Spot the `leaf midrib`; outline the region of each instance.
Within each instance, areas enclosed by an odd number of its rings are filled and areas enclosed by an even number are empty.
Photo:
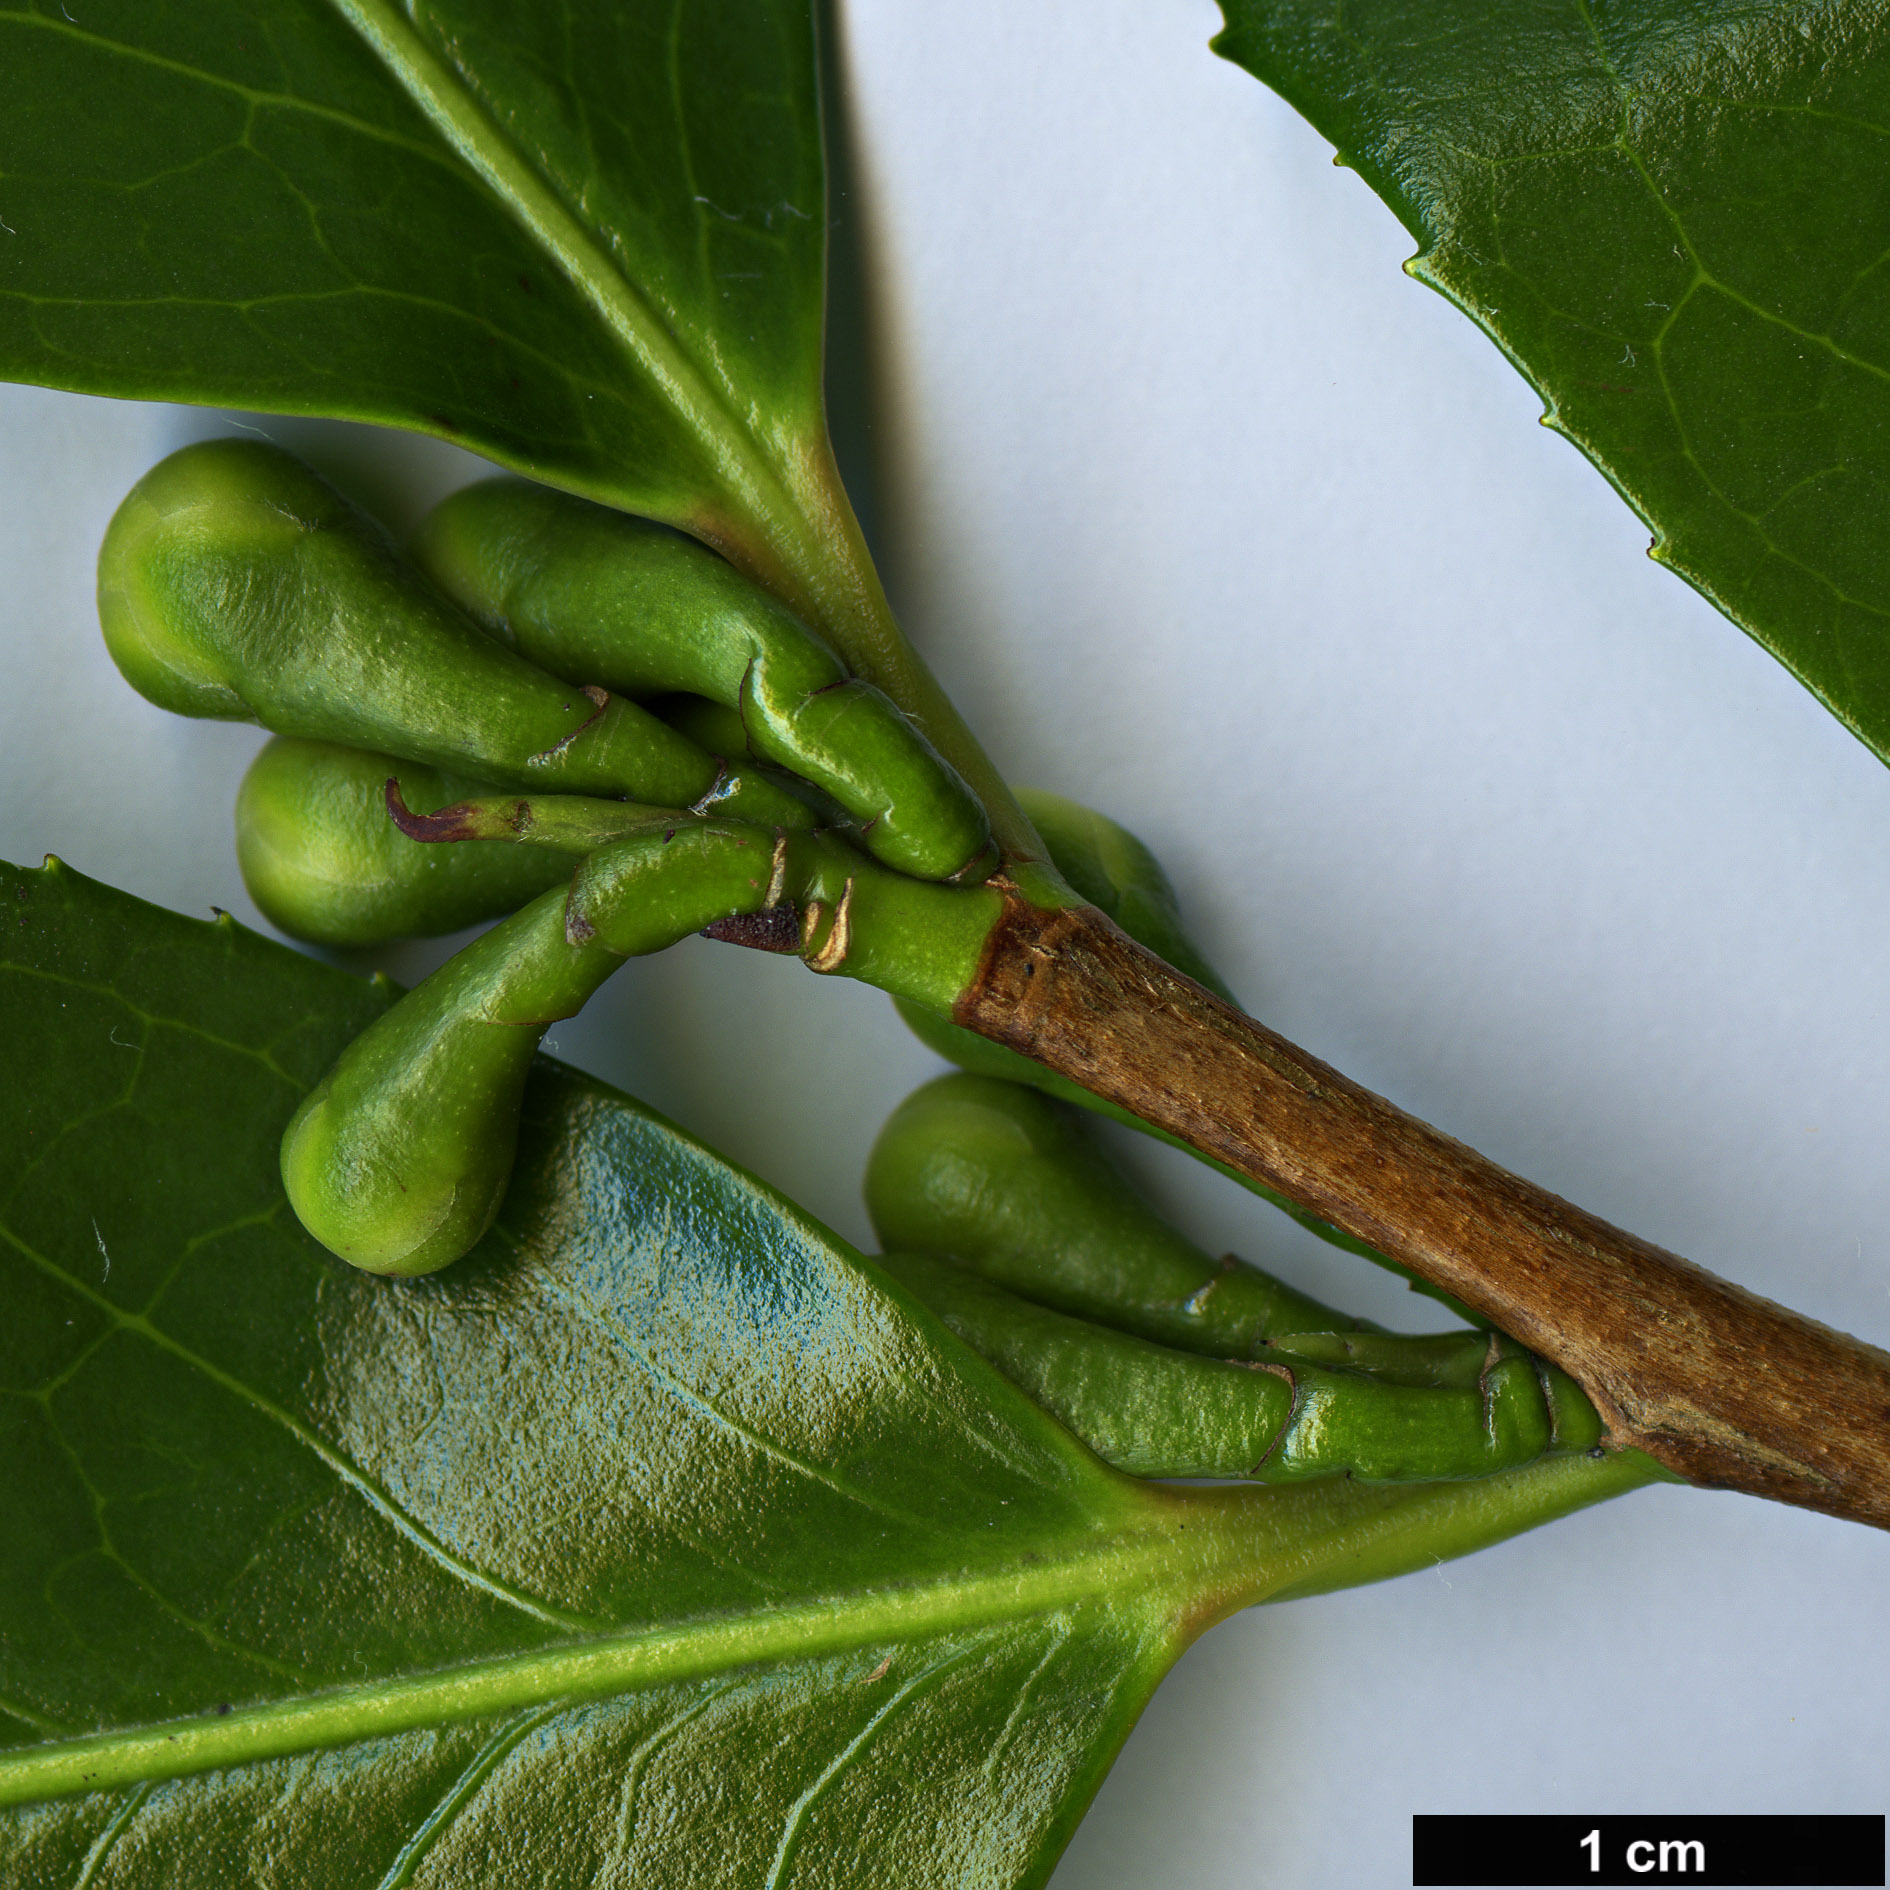
[[[390,0],[330,0],[467,168],[471,169],[588,302],[700,443],[705,446],[726,496],[763,486],[775,508],[798,517],[784,480],[713,383],[682,346],[633,281],[613,265],[595,236],[568,208],[546,178]]]
[[[1083,1604],[1110,1603],[1179,1636],[1194,1604],[1238,1569],[1253,1573],[1253,1544],[1234,1510],[1159,1517],[1070,1553],[980,1574],[822,1598],[783,1609],[642,1628],[494,1659],[327,1691],[216,1716],[204,1715],[0,1752],[0,1806],[181,1776],[538,1706],[576,1703],[747,1668],[1047,1616]]]

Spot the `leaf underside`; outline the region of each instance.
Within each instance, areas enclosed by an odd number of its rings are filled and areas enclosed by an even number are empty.
[[[1215,48],[1286,96],[1386,201],[1422,245],[1408,270],[1447,296],[1491,336],[1546,400],[1546,421],[1580,446],[1654,530],[1653,555],[1690,581],[1772,653],[1880,756],[1890,755],[1890,405],[1890,10],[1878,0],[1700,5],[1691,0],[1362,0],[1222,0],[1227,26]]]
[[[1111,1474],[860,1260],[788,1204],[625,1098],[547,1063],[535,1080],[519,1174],[496,1233],[450,1273],[400,1284],[353,1273],[303,1235],[279,1194],[275,1142],[298,1097],[384,996],[233,926],[177,919],[57,868],[0,871],[0,1274],[7,1317],[0,1325],[0,1805],[0,1880],[10,1884],[1027,1884],[1047,1873],[1129,1725],[1180,1645],[1190,1582],[1151,1565],[1188,1503]]]
[[[360,1275],[304,1235],[281,1194],[276,1147],[297,1101],[390,995],[242,930],[167,914],[53,864],[0,873],[0,1882],[13,1886],[631,1885],[1025,1886],[1043,1881],[1152,1688],[1193,1634],[1235,1606],[1423,1569],[1640,1482],[1631,1465],[1565,1458],[1470,1482],[1373,1489],[1341,1478],[1273,1489],[1186,1489],[1136,1483],[1107,1469],[883,1274],[779,1196],[617,1092],[542,1060],[511,1189],[493,1234],[453,1269],[415,1282]]]
[[[92,392],[374,420],[441,435],[549,482],[714,535],[714,494],[773,505],[756,492],[824,433],[820,401],[825,201],[812,22],[808,0],[693,0],[601,7],[505,0],[101,0],[74,11],[55,0],[6,0],[0,7],[0,377]]]

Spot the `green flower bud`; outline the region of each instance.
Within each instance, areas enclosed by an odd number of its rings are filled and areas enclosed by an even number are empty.
[[[881,691],[849,674],[831,650],[788,609],[705,547],[670,530],[517,479],[499,478],[468,487],[448,498],[420,528],[412,553],[442,591],[504,643],[546,669],[641,697],[684,691],[738,712],[748,753],[810,782],[856,822],[859,844],[886,865],[928,880],[982,877],[995,862],[984,812],[963,781]]]
[[[237,857],[249,893],[272,923],[293,937],[333,947],[362,947],[451,932],[510,912],[570,878],[581,850],[477,840],[461,846],[424,846],[406,837],[388,813],[387,784],[394,779],[405,805],[426,814],[484,791],[484,785],[413,762],[330,743],[277,736],[258,753],[239,790],[236,809]]]
[[[1269,1358],[1261,1364],[1224,1360],[1177,1350],[1033,1303],[948,1260],[895,1250],[878,1262],[969,1344],[1111,1464],[1135,1475],[1155,1477],[1234,1477],[1274,1484],[1343,1475],[1367,1482],[1398,1483],[1479,1476],[1531,1462],[1546,1451],[1589,1449],[1600,1434],[1599,1421],[1577,1390],[1579,1408],[1566,1402],[1573,1383],[1510,1341],[1490,1334],[1462,1335],[1476,1346],[1480,1367],[1460,1384],[1422,1387],[1383,1377]],[[1388,1348],[1401,1342],[1391,1335],[1377,1335]]]
[[[338,1256],[370,1272],[411,1275],[434,1271],[460,1257],[485,1233],[497,1211],[514,1161],[523,1088],[533,1055],[549,1024],[575,1013],[625,957],[655,951],[734,913],[759,911],[768,901],[776,836],[741,822],[714,822],[676,815],[651,821],[586,861],[592,887],[606,880],[620,894],[605,928],[573,911],[567,890],[555,888],[477,939],[393,1006],[348,1047],[289,1123],[282,1144],[282,1176],[291,1203],[306,1229]]]
[[[501,1203],[513,1165],[524,1082],[544,1029],[575,1012],[622,959],[596,946],[572,945],[565,938],[563,892],[553,890],[476,940],[368,1027],[300,1106],[284,1132],[281,1161],[285,1191],[304,1227],[339,1257],[371,1273],[426,1274],[460,1257],[484,1235]]]
[[[1342,1328],[1356,1323],[1231,1256],[1212,1258],[1159,1218],[1094,1143],[1080,1114],[1028,1088],[967,1074],[939,1078],[909,1096],[889,1118],[870,1156],[864,1188],[868,1210],[883,1246],[945,1254],[1031,1300],[1185,1350],[1224,1359],[1261,1357],[1270,1335]]]
[[[99,560],[99,609],[108,647],[123,673],[150,700],[181,713],[254,720],[279,733],[379,750],[500,784],[617,796],[684,807],[725,785],[715,761],[665,723],[583,678],[581,688],[552,676],[484,635],[398,558],[382,530],[289,454],[256,441],[224,440],[193,445],[169,457],[139,482],[111,520]]]

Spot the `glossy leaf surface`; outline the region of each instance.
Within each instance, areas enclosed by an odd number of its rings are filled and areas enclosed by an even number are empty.
[[[781,469],[825,442],[820,400],[825,186],[808,0],[704,0],[600,6],[506,0],[106,0],[74,11],[53,0],[6,0],[0,7],[0,375],[78,390],[378,420],[443,435],[543,479],[717,535],[739,524],[713,508],[769,512]]]
[[[1628,1486],[1614,1465],[1579,1463],[1401,1494],[1335,1483],[1276,1493],[1166,1490],[1113,1475],[887,1280],[788,1204],[623,1096],[544,1064],[513,1189],[493,1235],[461,1265],[422,1282],[382,1282],[335,1263],[295,1226],[277,1184],[276,1141],[294,1102],[386,995],[245,932],[167,915],[60,869],[0,872],[0,1301],[0,1463],[0,1880],[15,1884],[1034,1883],[1046,1873],[1145,1697],[1188,1637],[1239,1601],[1395,1574]]]
[[[1107,1599],[1095,1571],[1167,1534],[1160,1504],[1106,1471],[786,1204],[624,1099],[547,1067],[503,1228],[465,1266],[410,1290],[350,1272],[314,1247],[280,1201],[274,1148],[286,1111],[344,1038],[383,1003],[371,989],[241,932],[160,915],[62,871],[9,875],[3,997],[11,1077],[7,1109],[4,1736],[10,1745],[182,1717],[136,1750],[109,1739],[75,1764],[103,1788],[9,1815],[0,1878],[69,1883],[103,1844],[89,1883],[250,1882],[293,1854],[298,1882],[581,1882],[827,1881],[855,1850],[908,1881],[1013,1881],[1063,1830],[1175,1648],[1175,1594]]]
[[[1653,555],[1687,578],[1771,651],[1879,754],[1890,758],[1890,546],[1880,526],[1890,488],[1890,281],[1884,235],[1890,192],[1890,11],[1880,4],[1591,4],[1575,0],[1378,0],[1339,9],[1322,0],[1222,0],[1228,25],[1216,48],[1284,94],[1389,203],[1422,246],[1408,268],[1482,325],[1546,400],[1546,421],[1584,450],[1654,529]]]
[[[101,0],[78,18],[58,0],[0,0],[0,377],[84,391],[377,421],[437,434],[549,483],[692,532],[773,591],[914,719],[984,801],[1013,851],[1028,840],[1001,780],[894,622],[833,459],[822,398],[827,206],[813,0]]]

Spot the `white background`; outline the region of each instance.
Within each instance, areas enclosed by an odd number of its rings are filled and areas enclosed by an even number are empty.
[[[1156,846],[1206,949],[1259,1014],[1350,1074],[1551,1188],[1801,1310],[1881,1342],[1890,1339],[1890,1179],[1882,1155],[1890,1090],[1890,774],[1717,613],[1644,557],[1647,534],[1573,449],[1534,424],[1540,405],[1487,341],[1399,270],[1409,238],[1283,103],[1205,50],[1219,17],[1206,0],[957,0],[948,8],[849,0],[846,43],[876,318],[880,519],[894,601],[1005,769],[1118,816]],[[1423,1577],[1242,1617],[1207,1636],[1159,1693],[1057,1874],[1056,1890],[1404,1885],[1413,1811],[1884,1811],[1890,1754],[1890,1543],[1880,1534],[1737,1497],[1656,1489]],[[227,809],[256,734],[166,719],[120,683],[96,636],[92,553],[117,497],[163,451],[234,423],[218,416],[0,388],[0,855],[46,853],[166,905],[254,917],[232,865]],[[858,1169],[885,1110],[936,1066],[870,993],[760,956],[694,943],[627,972],[553,1047],[647,1097],[863,1242]],[[1198,1234],[1376,1316],[1419,1326],[1418,1302],[1189,1163],[1123,1137],[1124,1155]],[[253,419],[403,525],[473,466],[446,448]]]

